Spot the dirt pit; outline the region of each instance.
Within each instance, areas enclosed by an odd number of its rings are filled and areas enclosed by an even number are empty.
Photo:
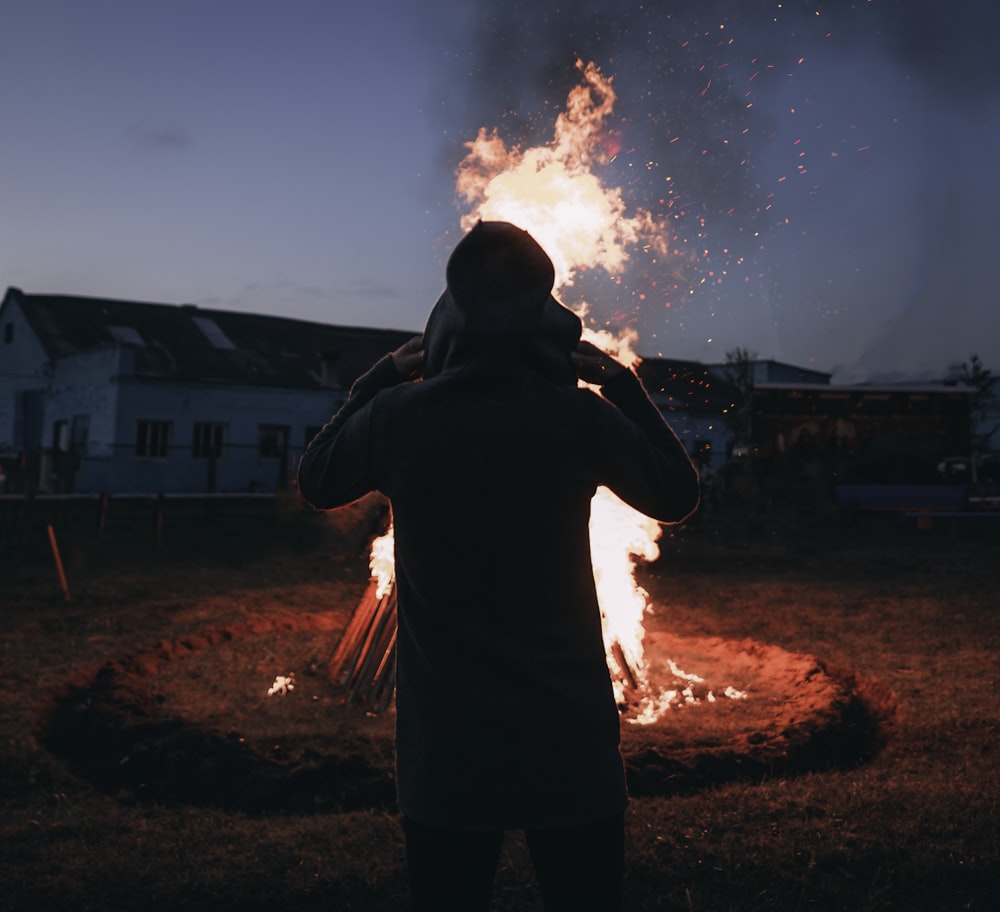
[[[38,738],[76,774],[123,799],[219,807],[256,813],[299,813],[395,806],[392,760],[393,711],[375,715],[345,701],[343,692],[326,678],[326,665],[344,627],[342,615],[274,612],[246,621],[218,627],[122,657],[73,678],[48,696],[39,710]],[[636,795],[680,793],[736,778],[750,779],[855,764],[875,754],[886,705],[851,676],[830,671],[818,659],[749,640],[740,642],[654,633],[647,635],[646,653],[652,687],[658,691],[690,686],[693,701],[672,707],[654,725],[633,724],[626,709],[621,740],[631,792]],[[294,676],[294,687],[268,695],[278,678]],[[674,676],[668,662],[704,680],[692,682]],[[723,697],[726,686],[747,694],[739,700]]]

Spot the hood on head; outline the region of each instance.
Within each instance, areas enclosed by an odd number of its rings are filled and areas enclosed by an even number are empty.
[[[511,334],[482,334],[468,329],[466,314],[458,308],[450,291],[446,288],[433,308],[426,324],[423,335],[425,355],[424,378],[430,378],[447,370],[452,370],[477,363],[488,355],[518,362],[538,372],[554,383],[576,384],[576,369],[568,357],[576,349],[583,331],[580,319],[550,295],[543,304],[531,332]]]
[[[466,316],[466,332],[488,335],[506,335],[531,331],[551,294],[555,276],[553,264],[544,250],[528,232],[508,222],[496,221],[479,221],[457,244],[448,261],[446,271],[447,286],[457,307]]]
[[[425,377],[491,357],[522,362],[555,382],[576,383],[576,372],[568,357],[578,344],[582,328],[579,318],[553,298],[554,268],[549,256],[528,232],[507,222],[482,220],[457,243],[446,267],[447,287],[430,314],[424,333]]]

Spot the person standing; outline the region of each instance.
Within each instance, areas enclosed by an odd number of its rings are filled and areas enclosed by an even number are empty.
[[[620,721],[605,656],[590,550],[589,509],[597,486],[606,486],[636,509],[666,524],[684,521],[699,505],[698,474],[683,446],[649,398],[635,374],[581,337],[581,321],[552,297],[553,263],[530,234],[506,222],[480,222],[458,243],[447,263],[445,288],[422,333],[385,357],[355,383],[345,404],[306,448],[297,477],[302,498],[319,509],[334,509],[377,489],[389,498],[393,515],[398,616],[396,715],[396,782],[406,841],[411,901],[413,910],[487,910],[505,831],[523,829],[547,910],[604,911],[620,909],[624,864],[624,813],[628,799],[620,749]],[[578,386],[578,379],[600,387],[600,394]]]

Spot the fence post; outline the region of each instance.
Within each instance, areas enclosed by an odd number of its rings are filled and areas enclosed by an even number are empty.
[[[53,527],[50,523],[47,527],[48,535],[65,601],[69,603],[71,599],[67,581],[58,546],[55,532]]]
[[[157,550],[161,547],[162,541],[162,534],[164,518],[164,510],[165,498],[162,492],[155,499],[154,516],[155,542]]]
[[[99,505],[99,513],[97,538],[99,544],[102,541],[106,523],[110,497],[109,492],[102,492],[100,496]]]

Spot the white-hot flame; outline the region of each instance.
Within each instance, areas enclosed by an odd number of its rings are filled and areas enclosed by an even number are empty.
[[[476,140],[467,144],[469,152],[457,170],[457,190],[472,208],[462,221],[463,230],[470,230],[479,219],[508,221],[528,230],[547,252],[555,265],[555,289],[571,287],[579,269],[601,267],[611,274],[620,270],[629,259],[629,250],[640,242],[664,252],[664,230],[647,210],[628,215],[620,188],[606,188],[590,168],[595,164],[606,164],[612,155],[603,142],[605,121],[612,111],[616,98],[611,82],[594,64],[577,63],[584,81],[570,92],[565,109],[557,118],[552,143],[523,150],[516,147],[509,150],[497,133],[481,128]]]
[[[281,675],[276,676],[276,679],[267,692],[267,696],[279,695],[283,696],[295,689],[295,682],[294,671],[287,676]]]
[[[383,535],[376,538],[372,544],[369,563],[371,576],[377,582],[376,599],[380,599],[391,589],[394,579],[394,538],[393,529],[390,525],[389,530]]]

